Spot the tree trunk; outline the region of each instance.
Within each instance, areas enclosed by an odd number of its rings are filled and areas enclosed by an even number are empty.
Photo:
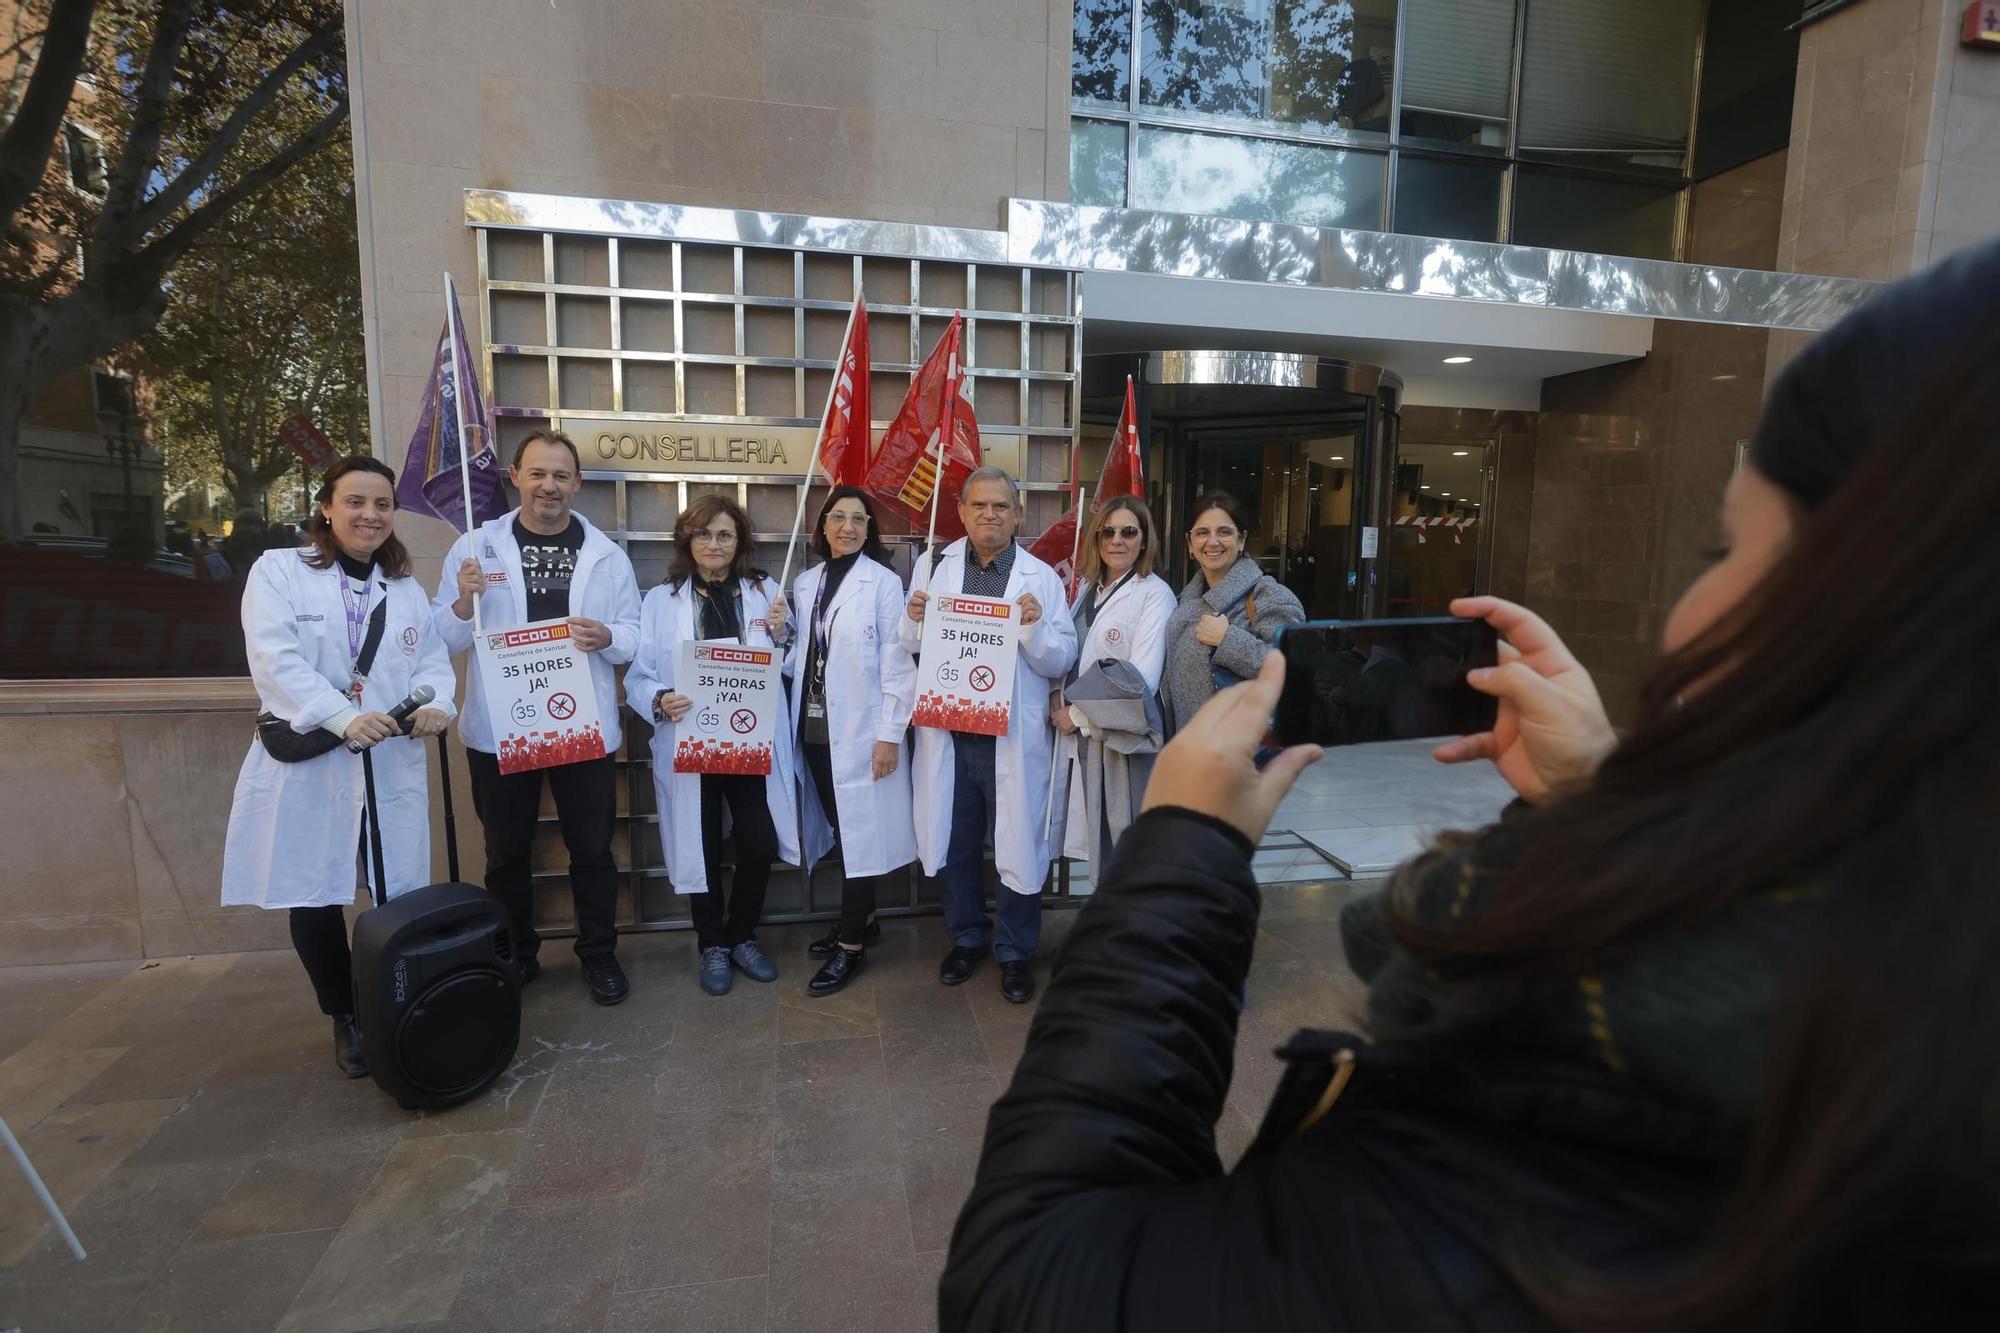
[[[27,396],[10,387],[0,390],[0,544],[16,543],[23,534],[23,513],[21,501],[19,439],[27,405]]]

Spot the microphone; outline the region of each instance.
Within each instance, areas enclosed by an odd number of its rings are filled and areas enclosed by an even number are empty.
[[[401,728],[415,712],[433,701],[436,696],[435,690],[427,685],[420,685],[388,713],[389,718]],[[351,741],[347,745],[351,753],[360,754],[365,748]]]

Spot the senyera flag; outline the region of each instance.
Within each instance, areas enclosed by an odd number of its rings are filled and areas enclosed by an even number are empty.
[[[447,291],[448,310],[416,426],[396,489],[397,507],[438,517],[464,532],[467,527],[466,499],[459,469],[469,464],[460,436],[461,418],[473,438],[469,459],[472,517],[475,524],[500,516],[509,510],[501,484],[502,468],[492,444],[485,409],[457,310],[455,291]],[[464,394],[462,419],[457,398]]]
[[[943,488],[937,516],[937,537],[949,542],[965,535],[955,503],[963,479],[982,464],[977,422],[965,391],[965,376],[960,354],[962,316],[955,315],[939,342],[914,376],[910,390],[883,438],[864,485],[873,497],[910,522],[913,531],[928,530],[933,495]],[[944,435],[942,476],[937,463],[940,432]]]
[[[1128,376],[1124,403],[1100,477],[1086,511],[1079,495],[1067,513],[1047,530],[1031,545],[1031,552],[1057,571],[1073,596],[1077,583],[1078,527],[1107,500],[1122,495],[1144,497],[1143,469],[1140,454],[1135,396],[1132,378]],[[1080,484],[1078,458],[1073,452],[1071,472],[1073,489]]]
[[[871,432],[871,405],[870,354],[867,310],[858,292],[848,334],[835,363],[835,378],[822,429],[819,454],[821,470],[833,486],[865,484],[868,470]]]

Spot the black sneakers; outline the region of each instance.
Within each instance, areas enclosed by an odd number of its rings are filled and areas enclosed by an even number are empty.
[[[353,1016],[349,1014],[333,1015],[334,1039],[334,1057],[336,1065],[343,1075],[351,1079],[364,1077],[368,1073],[362,1050],[362,1039]]]

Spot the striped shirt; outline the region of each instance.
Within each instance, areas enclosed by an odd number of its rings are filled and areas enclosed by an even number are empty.
[[[977,553],[968,540],[965,558],[961,592],[967,595],[1002,599],[1006,593],[1016,549],[1012,540],[989,564],[980,565]]]

